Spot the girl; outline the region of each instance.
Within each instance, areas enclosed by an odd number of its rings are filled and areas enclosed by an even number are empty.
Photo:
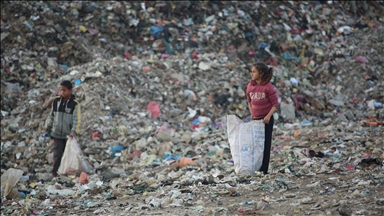
[[[265,124],[265,139],[263,161],[261,166],[260,171],[267,175],[269,165],[273,126],[274,122],[273,114],[276,110],[279,104],[278,100],[274,86],[270,83],[273,73],[273,68],[263,63],[258,63],[252,67],[252,71],[251,80],[247,87],[246,91],[247,99],[252,119],[255,120],[262,120]]]

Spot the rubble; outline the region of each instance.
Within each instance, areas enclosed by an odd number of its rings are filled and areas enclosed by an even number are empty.
[[[176,3],[163,2],[5,2],[2,6],[1,29],[1,207],[2,215],[99,214],[124,215],[128,212],[134,214],[219,214],[260,213],[271,215],[310,214],[323,215],[383,215],[384,160],[383,125],[384,113],[383,46],[383,4],[379,2],[331,2],[325,3],[292,1],[216,2],[185,1]],[[250,67],[259,60],[274,67],[273,84],[277,87],[280,105],[275,118],[270,174],[265,176],[260,173],[247,177],[235,176],[226,131],[226,115],[233,114],[245,119],[249,116],[244,90],[250,78]],[[75,84],[73,92],[80,103],[82,126],[78,141],[85,157],[93,168],[91,172],[52,178],[50,174],[52,157],[50,136],[42,130],[53,100],[58,94],[58,84],[67,78]]]

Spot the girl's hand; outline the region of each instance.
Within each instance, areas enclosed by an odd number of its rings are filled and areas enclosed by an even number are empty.
[[[268,124],[269,124],[270,118],[271,117],[267,115],[263,120],[263,123]]]

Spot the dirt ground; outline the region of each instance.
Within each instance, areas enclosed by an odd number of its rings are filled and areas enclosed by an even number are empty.
[[[350,170],[336,169],[331,168],[335,162],[335,158],[319,158],[316,162],[325,164],[329,169],[329,173],[311,173],[304,175],[288,173],[287,169],[282,168],[279,164],[287,156],[273,151],[270,166],[271,173],[265,176],[259,175],[252,177],[243,177],[233,181],[224,181],[204,182],[188,185],[175,183],[152,190],[139,190],[132,194],[120,194],[114,197],[106,199],[104,192],[100,191],[72,199],[50,195],[50,199],[56,201],[50,204],[41,213],[32,209],[42,209],[41,204],[31,206],[30,212],[34,212],[39,215],[148,215],[288,215],[384,215],[384,173],[374,164],[369,165]],[[165,199],[173,191],[180,191],[181,206],[165,207],[148,203],[151,198]],[[18,215],[17,212],[21,212],[16,201],[9,200],[2,203],[2,215]],[[91,207],[82,205],[83,201],[96,204]],[[5,214],[8,209],[20,210],[9,214]],[[291,166],[288,170],[298,170],[297,166]],[[320,148],[331,148],[332,144],[328,144]],[[297,142],[288,142],[287,146],[291,143],[297,144]],[[351,158],[347,154],[345,158]],[[267,201],[262,203],[261,199]]]

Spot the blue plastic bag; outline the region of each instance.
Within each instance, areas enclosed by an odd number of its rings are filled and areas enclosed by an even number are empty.
[[[163,28],[160,26],[154,25],[156,26],[151,26],[150,29],[150,34],[156,38],[159,38],[162,32],[163,32]]]
[[[121,153],[122,151],[123,149],[124,151],[124,146],[119,145],[117,146],[112,146],[110,147],[111,153],[111,158],[114,158],[116,153]]]

